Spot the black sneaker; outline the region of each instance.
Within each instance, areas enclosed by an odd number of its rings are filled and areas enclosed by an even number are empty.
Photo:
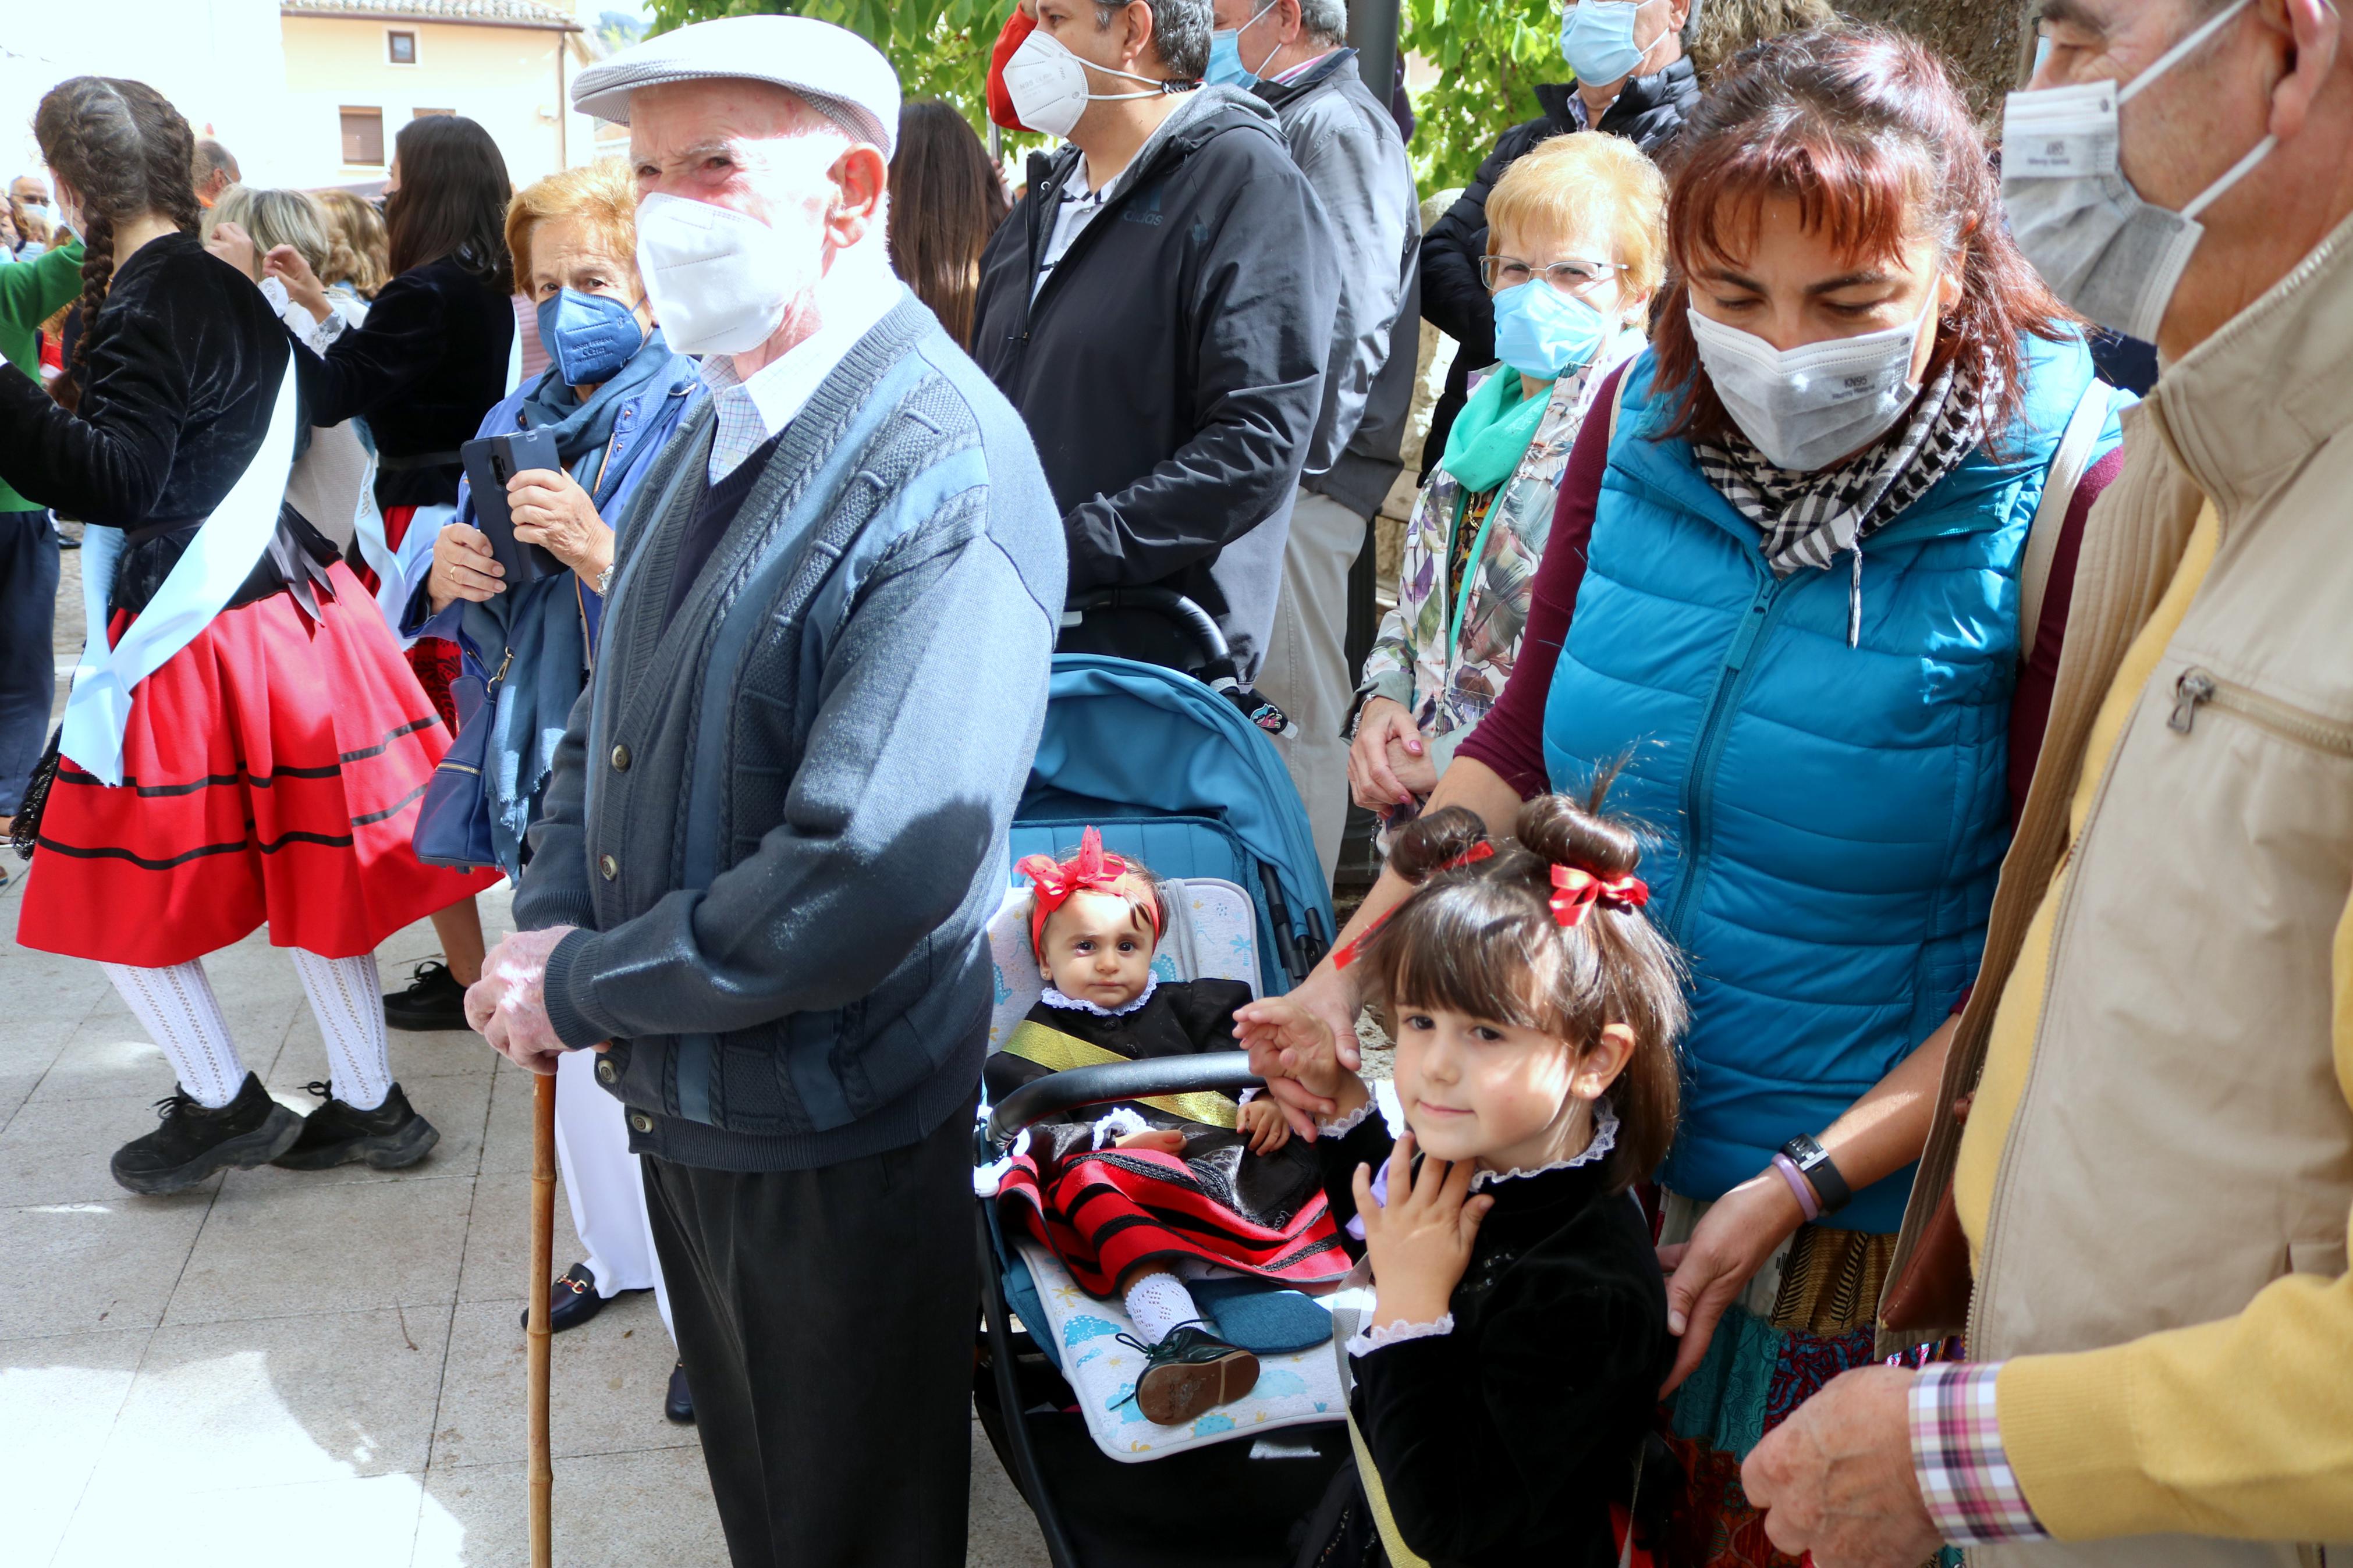
[[[411,983],[402,990],[385,994],[383,1000],[388,1026],[407,1031],[458,1031],[469,1028],[464,1011],[465,987],[457,983],[445,963],[428,961],[415,967]]]
[[[673,1423],[691,1425],[695,1420],[695,1413],[684,1367],[681,1360],[676,1364],[669,1380],[664,1405],[664,1415]]]
[[[364,1111],[332,1097],[330,1083],[313,1081],[305,1087],[324,1102],[301,1122],[299,1137],[270,1163],[286,1169],[315,1171],[359,1161],[379,1170],[402,1169],[421,1161],[438,1141],[438,1130],[412,1108],[398,1084],[392,1085],[382,1105]]]
[[[1145,1416],[1157,1426],[1183,1425],[1212,1407],[1241,1398],[1254,1389],[1260,1371],[1257,1356],[1219,1340],[1201,1325],[1189,1323],[1174,1328],[1158,1343],[1148,1346],[1128,1335],[1120,1335],[1122,1342],[1145,1352],[1147,1363],[1132,1394]]]
[[[183,1191],[224,1168],[248,1169],[269,1163],[296,1142],[304,1125],[301,1118],[270,1098],[249,1071],[234,1100],[226,1107],[209,1110],[178,1090],[155,1103],[161,1117],[160,1127],[118,1149],[110,1164],[114,1180],[134,1194],[161,1194]]]

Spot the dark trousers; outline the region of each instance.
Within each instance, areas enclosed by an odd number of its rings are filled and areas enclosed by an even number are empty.
[[[815,1171],[744,1173],[704,1170],[643,1157],[648,1205],[712,1489],[734,1568],[958,1568],[965,1562],[970,1463],[970,1385],[978,1286],[971,1186],[971,1113],[967,1108],[915,1145]]]
[[[47,511],[0,511],[0,817],[12,816],[21,804],[24,788],[45,747],[55,698],[56,668],[52,644],[56,597],[59,581],[59,544]]]

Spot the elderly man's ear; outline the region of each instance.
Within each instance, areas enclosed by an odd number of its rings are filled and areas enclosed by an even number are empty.
[[[889,168],[879,148],[863,143],[851,146],[838,159],[828,173],[838,190],[838,198],[828,213],[826,223],[828,239],[838,251],[856,247],[882,218]]]

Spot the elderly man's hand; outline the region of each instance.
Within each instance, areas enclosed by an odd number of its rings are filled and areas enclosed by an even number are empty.
[[[1907,1401],[1915,1373],[1887,1366],[1847,1371],[1806,1402],[1754,1449],[1743,1467],[1742,1482],[1750,1503],[1766,1512],[1766,1534],[1776,1547],[1792,1557],[1810,1551],[1815,1568],[1914,1568],[1944,1544],[1922,1499],[1912,1457]]]
[[[552,1076],[566,1048],[553,1030],[546,1010],[543,987],[547,959],[563,938],[577,928],[565,926],[516,933],[504,939],[485,959],[480,978],[465,994],[467,1022],[494,1048],[528,1071]]]

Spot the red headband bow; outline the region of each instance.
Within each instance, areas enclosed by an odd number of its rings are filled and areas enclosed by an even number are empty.
[[[1648,885],[1630,873],[1607,882],[1585,868],[1555,864],[1550,874],[1555,891],[1550,903],[1556,922],[1563,930],[1578,927],[1596,903],[1617,909],[1640,909],[1650,900]]]
[[[1041,939],[1044,923],[1075,893],[1082,891],[1114,893],[1136,872],[1124,858],[1104,850],[1099,831],[1092,826],[1084,830],[1079,853],[1071,860],[1063,863],[1043,855],[1027,856],[1015,868],[1033,884],[1033,905],[1030,922],[1033,951]],[[1160,934],[1158,901],[1147,895],[1135,900],[1157,939]]]

